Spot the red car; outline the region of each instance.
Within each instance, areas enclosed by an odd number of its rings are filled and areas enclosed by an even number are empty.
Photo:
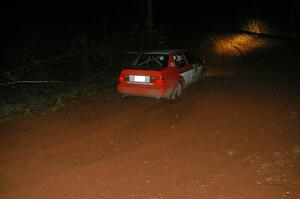
[[[124,69],[122,71],[119,78],[119,83],[117,87],[122,96],[134,95],[160,98],[175,99],[180,98],[183,89],[194,82],[201,81],[205,79],[206,68],[203,61],[199,58],[194,56],[190,53],[188,51],[176,49],[177,50],[164,50],[145,52],[138,56],[131,65]]]

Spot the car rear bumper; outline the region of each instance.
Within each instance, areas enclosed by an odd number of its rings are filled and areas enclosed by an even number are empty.
[[[118,84],[117,88],[118,90],[121,94],[130,95],[142,96],[153,97],[161,97],[163,98],[169,96],[172,90],[170,89],[162,88],[148,87],[144,86],[140,86],[124,85]]]

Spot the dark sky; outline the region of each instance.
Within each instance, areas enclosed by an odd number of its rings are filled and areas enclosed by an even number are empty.
[[[24,34],[31,34],[39,32],[50,34],[54,34],[57,32],[74,31],[82,29],[91,30],[99,30],[124,31],[123,25],[131,25],[145,19],[147,15],[147,0],[140,0],[104,1],[100,0],[91,2],[83,0],[81,1],[70,0],[64,1],[29,1],[10,2],[6,5],[2,5],[1,19],[3,20],[2,27],[5,32],[10,36]],[[183,1],[157,0],[153,0],[153,20],[154,24],[168,24],[181,26],[188,24],[190,28],[204,24],[212,24],[216,23],[223,24],[232,24],[251,17],[261,17],[280,24],[289,24],[292,7],[292,2],[296,2],[299,12],[299,4],[297,0],[282,0],[278,1],[256,0],[251,1],[233,0],[225,0],[221,1],[213,0],[204,0],[200,1],[189,0]]]
[[[86,23],[102,23],[105,19],[118,24],[127,23],[134,23],[142,18],[146,15],[146,11],[147,0],[131,0],[113,1],[111,0],[107,2],[100,0],[96,2],[82,1],[69,1],[21,1],[17,3],[13,2],[6,6],[2,7],[5,19],[11,23],[18,25],[23,24],[29,24],[41,26],[54,25],[68,23],[74,23],[78,21]],[[189,23],[194,23],[199,21],[225,19],[229,20],[233,18],[252,16],[262,16],[272,18],[275,20],[283,19],[281,20],[289,19],[289,15],[292,0],[271,1],[257,0],[248,1],[234,0],[225,0],[221,1],[213,0],[194,1],[190,0],[185,1],[153,0],[153,8],[154,22],[159,23],[169,23],[177,20],[181,21],[185,21]]]

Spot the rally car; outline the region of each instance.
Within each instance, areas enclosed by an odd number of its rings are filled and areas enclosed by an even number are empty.
[[[189,52],[185,50],[176,49],[174,50],[161,50],[141,53],[129,66],[124,68],[121,72],[117,88],[122,97],[130,95],[139,96],[143,96],[159,98],[176,99],[180,98],[181,95],[184,88],[198,81],[202,81],[205,79],[206,67],[203,60],[194,56]]]

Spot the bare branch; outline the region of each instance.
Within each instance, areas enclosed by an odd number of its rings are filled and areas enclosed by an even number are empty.
[[[10,82],[0,83],[0,86],[12,85],[17,84],[34,84],[49,83],[65,83],[62,81],[34,81],[27,80],[23,81],[14,81]]]

